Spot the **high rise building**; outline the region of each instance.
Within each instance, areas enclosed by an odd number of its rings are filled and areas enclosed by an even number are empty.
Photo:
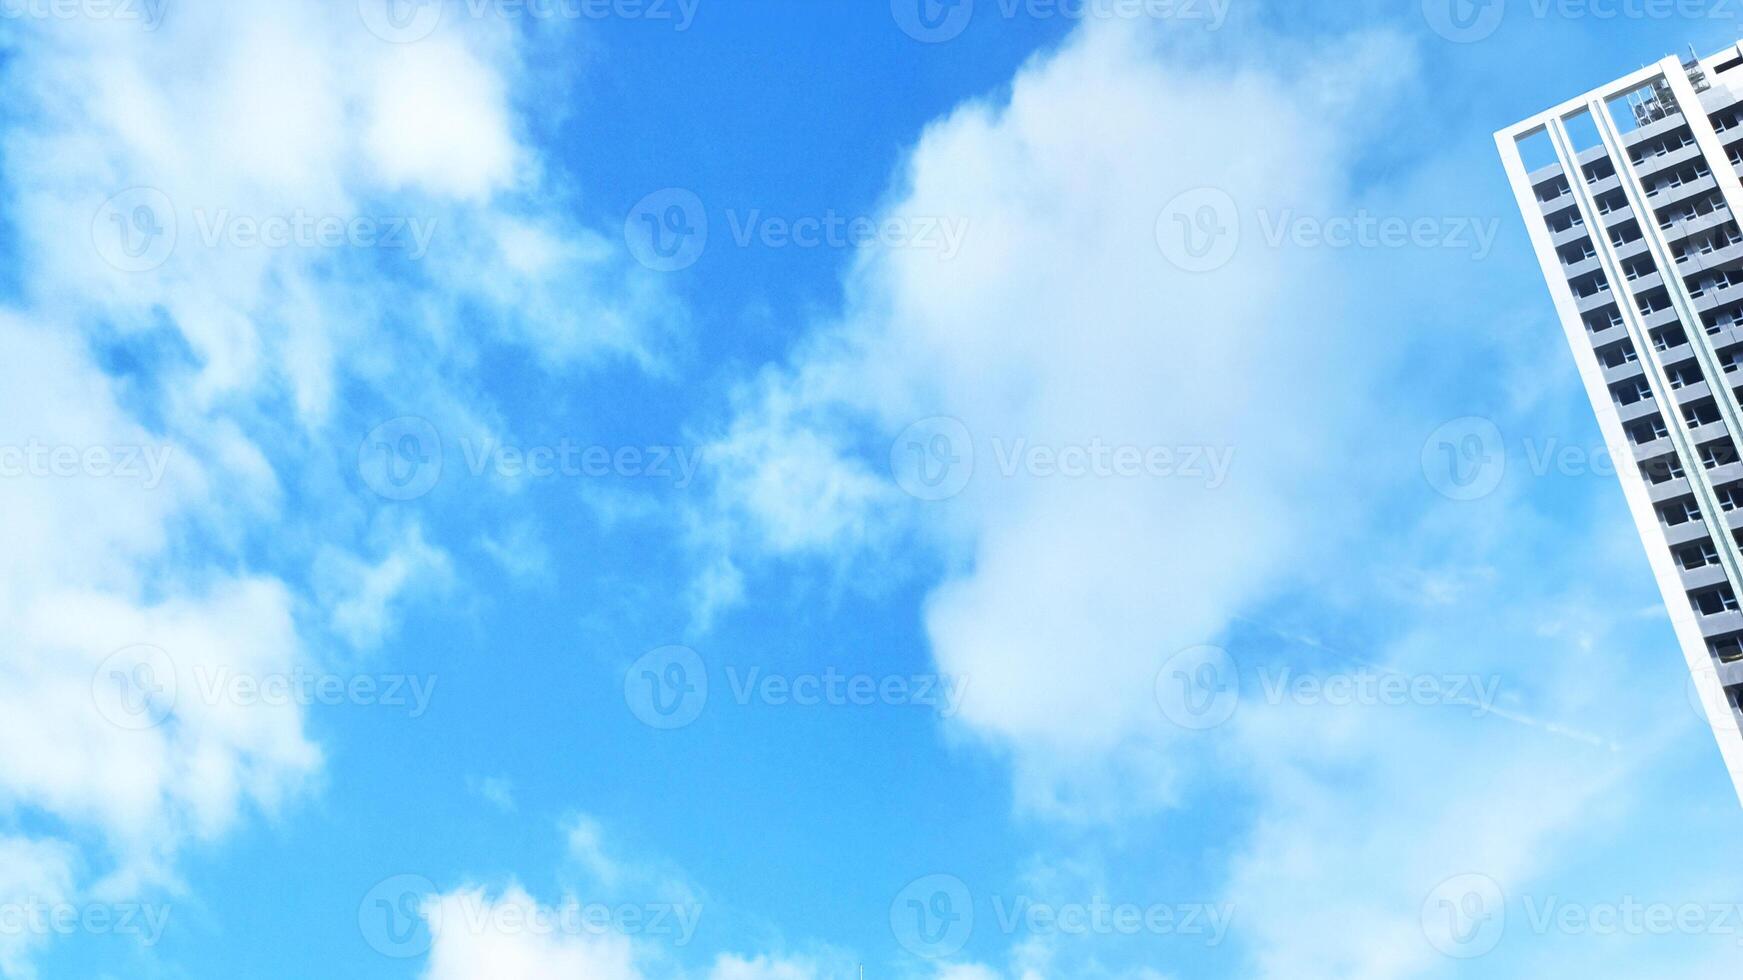
[[[1737,217],[1743,210],[1743,43],[1708,58],[1667,58],[1496,133],[1497,144],[1555,304],[1692,674],[1694,702],[1712,725],[1734,784],[1743,799],[1743,565],[1743,369],[1743,237]]]

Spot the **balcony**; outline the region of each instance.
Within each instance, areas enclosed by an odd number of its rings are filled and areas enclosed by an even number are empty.
[[[1662,154],[1650,154],[1634,166],[1642,181],[1646,182],[1668,170],[1701,157],[1699,144],[1691,142],[1675,150],[1668,151]]]
[[[1646,484],[1649,496],[1654,504],[1660,504],[1684,495],[1690,492],[1689,482],[1685,476],[1655,484],[1649,482]]]
[[[1634,455],[1637,462],[1643,462],[1675,452],[1675,447],[1668,436],[1661,436],[1647,442],[1634,444]]]
[[[1728,581],[1722,564],[1712,563],[1695,569],[1678,568],[1685,591],[1715,586]]]
[[[1679,406],[1691,404],[1703,398],[1711,395],[1711,389],[1707,382],[1704,380],[1693,384],[1686,384],[1682,387],[1672,389],[1676,400]]]
[[[1743,612],[1733,611],[1725,611],[1711,615],[1700,614],[1697,609],[1696,615],[1698,623],[1704,636],[1710,637],[1743,630]]]
[[[1600,362],[1602,372],[1607,385],[1642,375],[1644,371],[1638,359],[1623,362],[1613,368]]]
[[[1708,530],[1706,524],[1701,519],[1697,518],[1677,525],[1664,525],[1661,520],[1661,526],[1667,542],[1671,547],[1676,547],[1697,541],[1708,536]]]
[[[1576,295],[1576,305],[1582,315],[1599,309],[1608,304],[1615,302],[1615,296],[1606,283],[1594,292],[1581,296]]]

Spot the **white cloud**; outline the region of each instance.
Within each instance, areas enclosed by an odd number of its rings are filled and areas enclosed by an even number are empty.
[[[764,955],[751,959],[725,955],[716,960],[708,975],[711,980],[813,980],[819,975],[815,964],[807,960],[774,958]]]
[[[501,813],[512,814],[518,809],[514,798],[512,781],[505,777],[470,777],[467,782],[469,790],[474,793]]]
[[[359,649],[374,648],[397,627],[396,606],[408,600],[408,593],[443,589],[451,585],[452,567],[446,551],[426,543],[421,527],[414,523],[395,529],[382,529],[380,557],[373,561],[363,560],[340,548],[327,549],[322,555],[316,572],[333,631]]]
[[[621,935],[546,928],[532,924],[552,915],[521,888],[511,887],[493,900],[483,889],[465,889],[430,899],[424,910],[433,936],[424,980],[475,980],[481,976],[502,980],[639,980],[632,941]]]
[[[582,813],[571,818],[566,827],[566,842],[569,856],[591,875],[602,887],[610,888],[616,885],[622,873],[621,865],[606,852],[603,836],[603,829],[597,820]]]
[[[364,141],[371,161],[392,186],[412,186],[429,193],[479,201],[512,183],[518,148],[511,131],[505,80],[495,68],[482,62],[456,37],[438,37],[416,44],[387,46],[385,56],[376,62],[366,114]]]
[[[416,599],[452,580],[451,558],[416,520],[381,522],[346,483],[364,430],[354,413],[426,414],[453,431],[482,430],[495,411],[456,381],[484,345],[508,345],[554,371],[606,356],[653,368],[677,314],[650,276],[569,217],[568,196],[547,186],[539,154],[521,139],[515,104],[528,79],[511,26],[484,19],[416,45],[387,44],[366,31],[354,6],[214,3],[181,6],[152,33],[98,20],[11,24],[24,34],[0,68],[11,111],[0,129],[8,225],[16,233],[20,294],[0,320],[0,448],[67,447],[80,454],[76,472],[0,478],[0,605],[13,639],[0,663],[0,815],[27,808],[44,828],[37,849],[89,843],[55,880],[113,897],[176,884],[175,857],[191,841],[215,841],[251,808],[270,811],[303,788],[322,763],[297,704],[239,704],[207,692],[214,675],[258,677],[323,665],[334,640],[378,645]],[[142,450],[146,479],[93,472],[96,450]],[[115,700],[165,716],[142,726],[104,716]],[[109,670],[108,656],[143,645],[146,670]],[[29,880],[24,862],[0,862],[0,893]],[[428,255],[371,236],[419,232]],[[0,953],[20,973],[25,950],[15,944]],[[266,227],[287,230],[290,244],[254,237]]]
[[[1108,782],[1094,759],[1137,740],[1159,747],[1170,738],[1152,698],[1154,675],[1170,653],[1216,639],[1236,614],[1290,577],[1330,535],[1303,514],[1331,515],[1352,485],[1336,456],[1360,412],[1337,389],[1361,390],[1364,362],[1329,352],[1362,349],[1338,314],[1342,273],[1331,256],[1267,247],[1255,216],[1262,209],[1345,214],[1349,147],[1366,124],[1335,82],[1354,70],[1374,81],[1410,70],[1410,49],[1388,36],[1356,37],[1312,56],[1220,61],[1212,72],[1191,53],[1131,24],[1097,21],[1017,74],[1007,100],[968,102],[928,129],[905,167],[892,216],[967,220],[968,239],[954,258],[915,248],[870,251],[849,277],[847,313],[799,347],[788,370],[751,383],[709,456],[725,466],[716,502],[725,540],[698,586],[702,595],[734,594],[706,584],[753,554],[836,556],[892,545],[913,521],[943,550],[950,571],[926,601],[925,623],[940,670],[972,679],[962,716],[971,729],[1019,752],[1031,804],[1090,791],[1057,786],[1059,779]],[[903,496],[891,482],[886,448],[909,424],[936,415],[959,419],[972,439],[973,477],[957,497],[927,504]],[[1232,201],[1243,236],[1227,266],[1197,274],[1172,265],[1157,237],[1178,232],[1164,212],[1178,196],[1209,185]],[[1026,446],[1054,450],[1097,446],[1173,452],[1163,475],[1072,479],[1009,460]]]
[[[73,850],[65,845],[22,838],[0,836],[0,868],[6,869],[0,880],[0,905],[10,909],[21,908],[26,903],[38,903],[50,906],[71,901],[75,893],[73,864],[77,861]],[[0,933],[0,975],[21,980],[33,980],[37,975],[31,961],[33,948],[46,942],[48,935],[22,927],[14,914],[11,927]]]

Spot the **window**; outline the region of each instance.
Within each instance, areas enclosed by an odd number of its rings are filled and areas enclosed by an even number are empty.
[[[1664,437],[1669,433],[1661,416],[1654,415],[1648,418],[1641,419],[1629,424],[1627,428],[1630,438],[1635,444],[1643,445]]]
[[[1692,497],[1684,497],[1658,506],[1662,522],[1668,527],[1675,527],[1700,519],[1699,512]]]
[[[1680,564],[1684,569],[1693,570],[1718,563],[1718,555],[1716,547],[1712,540],[1706,539],[1679,549],[1677,555]]]
[[[1743,506],[1743,486],[1735,483],[1718,488],[1716,494],[1722,511],[1729,513]]]
[[[1711,470],[1733,463],[1737,461],[1737,451],[1733,443],[1728,439],[1720,439],[1702,446],[1699,451],[1700,458],[1704,469]]]
[[[1697,403],[1683,408],[1683,415],[1690,426],[1695,427],[1712,424],[1718,422],[1720,418],[1716,403],[1709,399],[1704,399]]]
[[[1696,608],[1704,615],[1714,615],[1724,612],[1738,610],[1737,598],[1728,583],[1691,594],[1691,598]]]
[[[1637,377],[1632,379],[1612,385],[1612,393],[1615,400],[1620,406],[1628,406],[1652,398],[1650,386],[1643,377]]]
[[[1728,634],[1709,641],[1709,649],[1712,656],[1726,663],[1732,663],[1743,658],[1743,634]],[[1738,691],[1732,690],[1729,699],[1734,707],[1737,707],[1737,701]]]
[[[1666,372],[1672,389],[1677,390],[1700,383],[1704,378],[1698,366],[1691,361],[1671,366]]]
[[[1659,485],[1684,476],[1684,469],[1679,459],[1672,455],[1658,458],[1639,464],[1642,475],[1650,484]]]

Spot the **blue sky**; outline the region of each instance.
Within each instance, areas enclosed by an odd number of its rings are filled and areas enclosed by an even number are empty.
[[[1702,716],[1493,151],[1492,131],[1667,53],[1734,42],[1743,23],[1729,5],[1403,4],[692,3],[502,4],[19,3],[0,5],[0,337],[0,605],[0,976],[809,979],[813,977],[1327,978],[1731,975],[1743,934],[1731,839],[1738,803]],[[1417,227],[1399,243],[1341,233]]]

